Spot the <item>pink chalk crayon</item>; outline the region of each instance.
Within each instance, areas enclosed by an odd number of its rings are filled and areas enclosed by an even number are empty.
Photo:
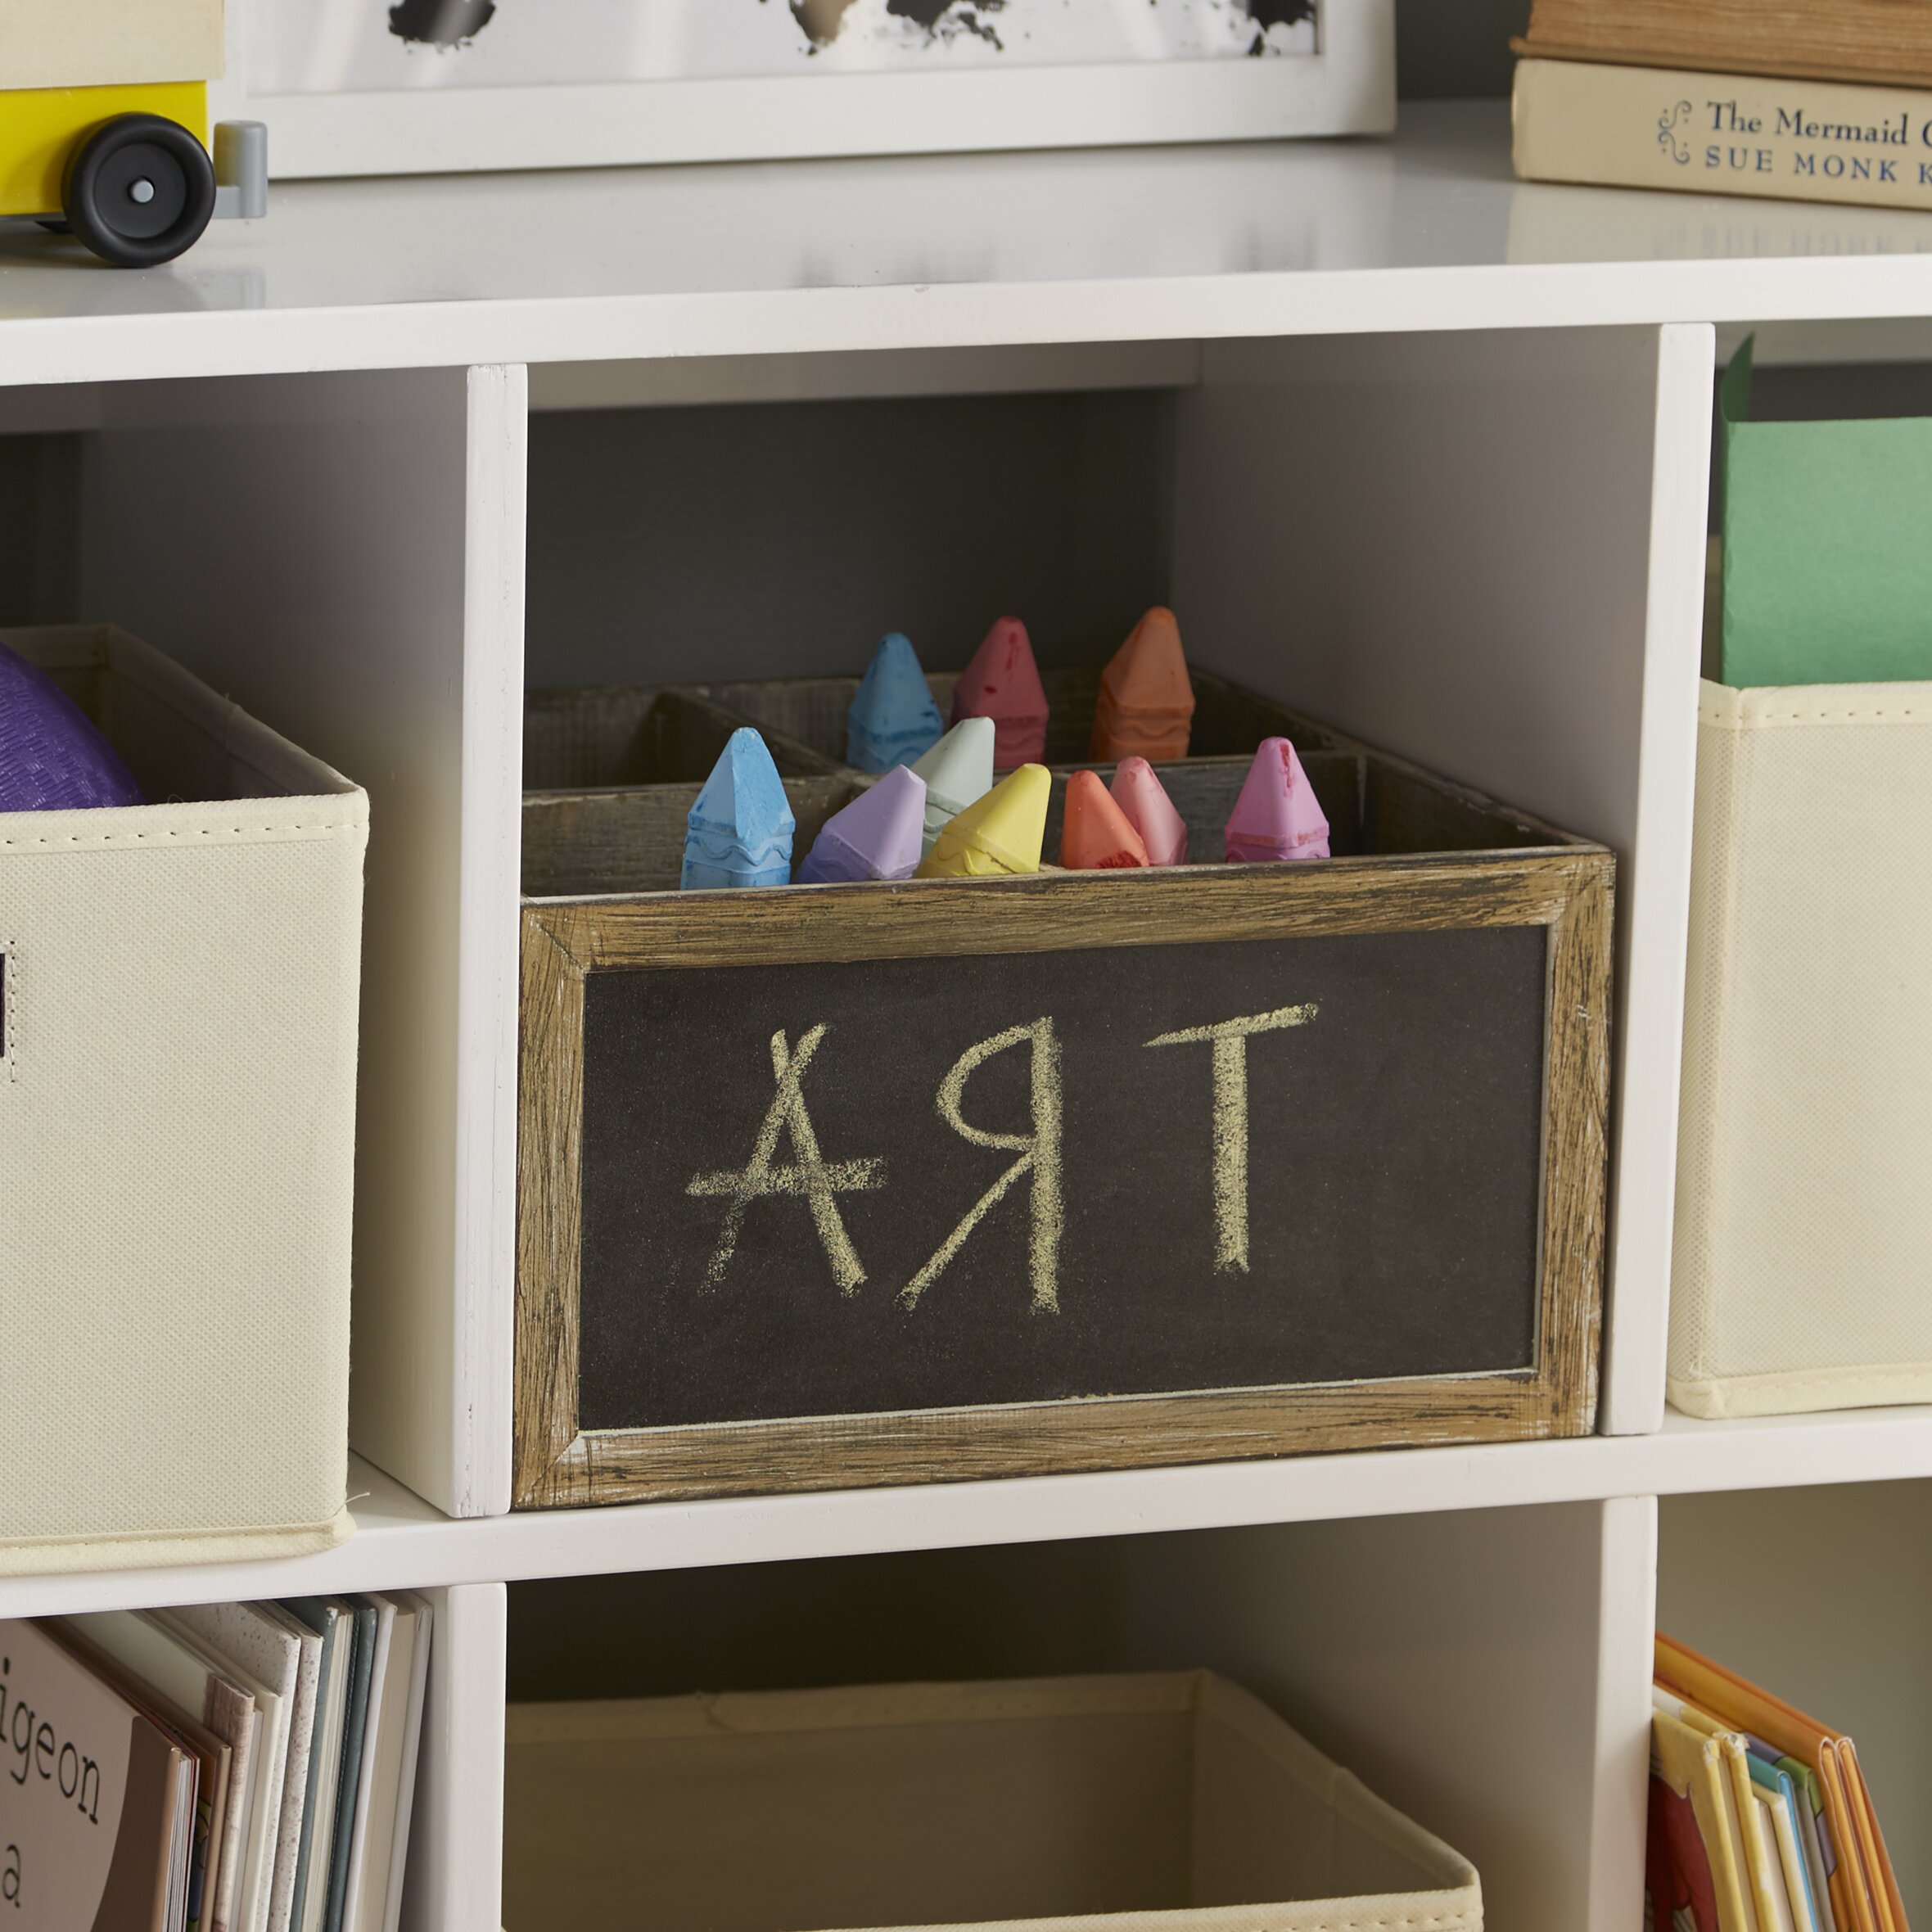
[[[1187,858],[1188,828],[1146,758],[1132,755],[1120,761],[1110,788],[1112,797],[1134,830],[1138,833],[1147,851],[1149,865],[1185,864]]]
[[[968,717],[982,716],[992,720],[995,728],[995,770],[1003,771],[1044,760],[1048,707],[1026,627],[1017,617],[1002,617],[995,621],[956,684],[950,720],[955,725]]]
[[[1289,740],[1275,736],[1264,740],[1257,751],[1225,833],[1226,860],[1230,863],[1326,859],[1330,856],[1329,824]]]
[[[795,877],[796,883],[842,882],[911,878],[921,860],[927,796],[925,782],[905,765],[895,766],[864,793],[827,820]]]

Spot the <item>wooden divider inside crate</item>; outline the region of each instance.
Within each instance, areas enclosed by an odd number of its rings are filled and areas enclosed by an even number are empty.
[[[702,788],[696,783],[594,790],[526,793],[523,809],[522,873],[526,897],[673,892],[679,882],[688,814]],[[784,787],[796,819],[794,855],[802,859],[828,817],[860,795],[871,781],[855,774],[788,778]]]
[[[850,676],[709,683],[693,688],[720,708],[765,731],[801,743],[826,758],[844,761],[847,712],[861,679]],[[1288,735],[1303,755],[1311,749],[1355,748],[1352,743],[1324,726],[1211,672],[1189,667],[1196,704],[1189,760],[1223,757],[1248,761],[1262,739],[1271,735]],[[1040,675],[1049,708],[1045,760],[1051,766],[1088,764],[1100,674],[1094,666],[1043,668]],[[933,672],[926,678],[942,717],[950,720],[957,672]]]
[[[694,788],[706,779],[734,730],[753,720],[725,710],[700,691],[678,686],[609,686],[533,690],[526,695],[523,783],[531,790],[688,783]],[[842,769],[842,756],[824,756],[780,729],[760,727],[780,774],[788,776],[829,774]]]

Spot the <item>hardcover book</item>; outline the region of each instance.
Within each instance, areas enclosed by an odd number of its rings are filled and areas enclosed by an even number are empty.
[[[1516,67],[1513,104],[1514,169],[1527,179],[1932,210],[1932,92],[1574,61],[1525,58]]]
[[[1520,52],[1533,55],[1733,72],[1907,84],[1932,84],[1932,4],[1927,0],[1837,0],[1821,7],[1813,0],[1533,0],[1527,37],[1515,43]]]

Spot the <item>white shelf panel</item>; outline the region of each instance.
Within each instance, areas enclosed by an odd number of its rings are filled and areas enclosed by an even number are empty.
[[[0,235],[0,386],[310,369],[912,349],[974,345],[1745,319],[1932,315],[1932,224],[1914,213],[1519,184],[1509,171],[1507,107],[1498,102],[1412,105],[1393,143],[1359,141],[787,163],[278,184],[265,223],[215,228],[183,262],[151,273],[111,272],[35,230]]]
[[[1932,1477],[1932,1406],[1708,1424],[1672,1414],[1656,1435],[1304,1457],[1200,1466],[449,1519],[381,1471],[355,1459],[350,1483],[359,1533],[334,1551],[309,1558],[249,1564],[18,1578],[0,1582],[0,1616],[37,1615],[97,1608],[683,1568],[1617,1498]]]

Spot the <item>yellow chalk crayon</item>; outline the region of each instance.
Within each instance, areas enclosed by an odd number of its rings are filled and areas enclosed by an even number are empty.
[[[1036,763],[1020,765],[986,794],[957,813],[942,829],[916,875],[922,878],[995,876],[1039,872],[1051,784],[1048,769]]]

